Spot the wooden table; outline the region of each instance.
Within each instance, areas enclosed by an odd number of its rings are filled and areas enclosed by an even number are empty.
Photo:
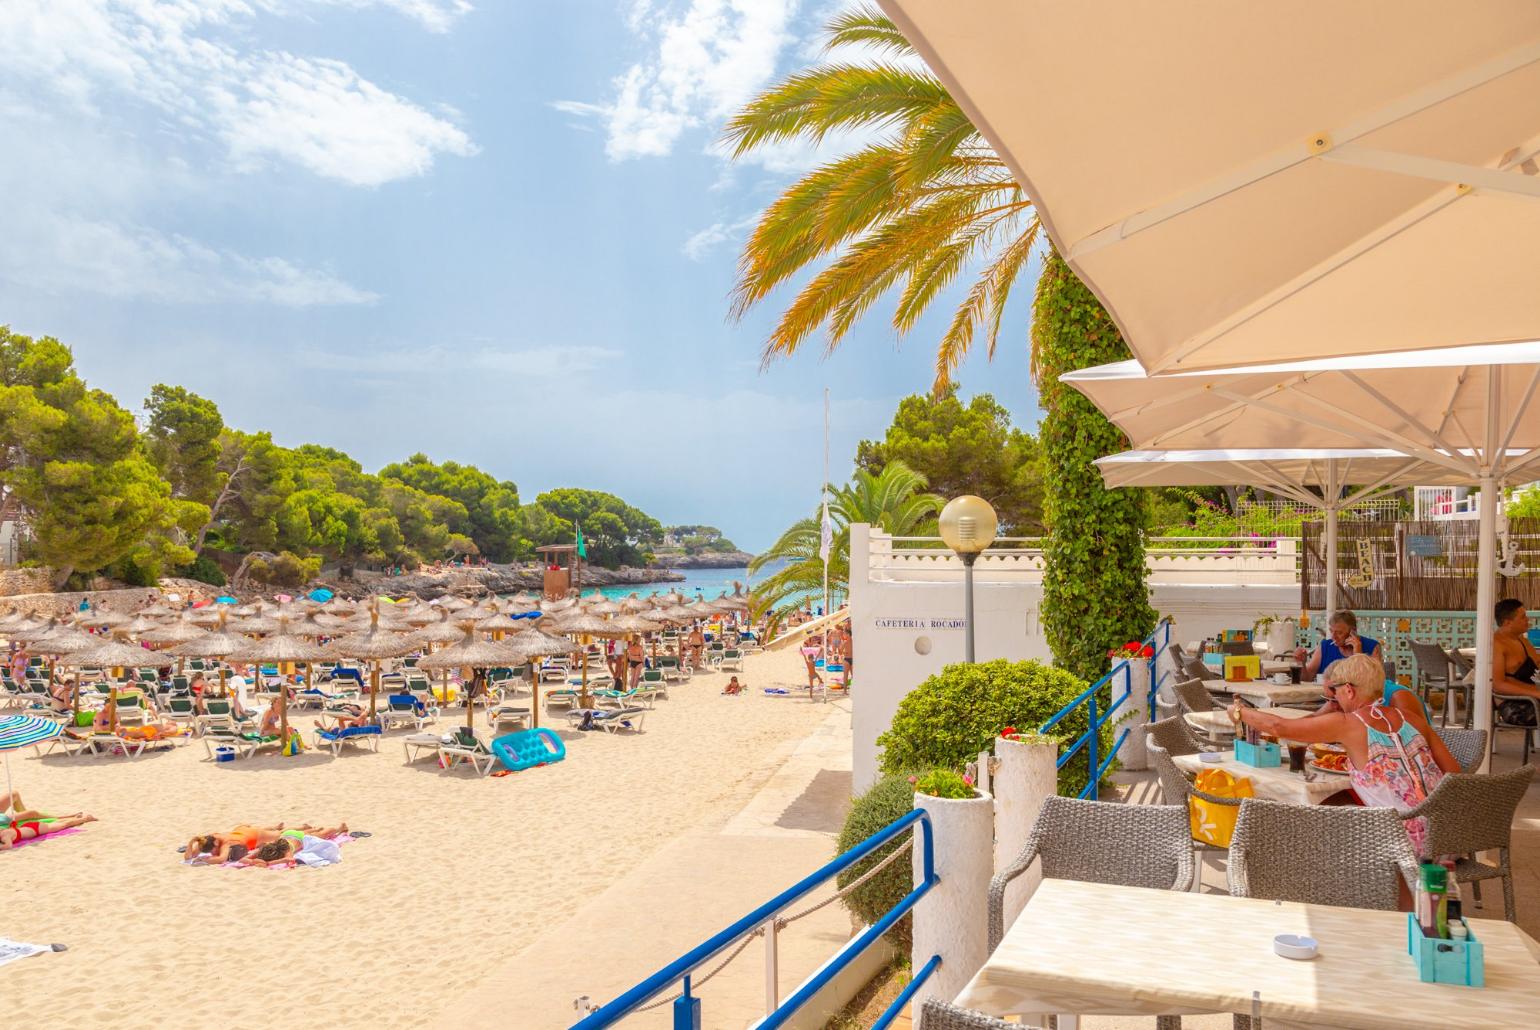
[[[1406,948],[1406,914],[1077,882],[1046,878],[993,953],[956,1001],[958,1005],[995,1016],[1050,1013],[1149,1015],[1225,1012],[1251,1014],[1255,991],[1266,1030],[1308,1025],[1393,1030],[1424,1028],[1535,1026],[1540,1015],[1540,946],[1514,924],[1496,920],[1468,920],[1485,951],[1485,988],[1420,983]],[[1319,941],[1319,956],[1309,961],[1287,960],[1272,952],[1273,937],[1279,933],[1305,934]]]
[[[1307,780],[1303,774],[1291,772],[1287,767],[1287,753],[1285,749],[1283,766],[1267,768],[1257,768],[1237,761],[1227,751],[1225,760],[1217,763],[1204,762],[1196,755],[1173,756],[1173,762],[1184,772],[1194,774],[1201,769],[1225,769],[1235,777],[1250,779],[1254,796],[1263,799],[1303,805],[1319,804],[1328,797],[1351,787],[1350,778],[1344,775],[1311,770],[1315,779]]]
[[[1265,680],[1234,682],[1221,679],[1204,679],[1202,684],[1212,693],[1235,694],[1251,700],[1260,707],[1268,708],[1278,705],[1324,700],[1324,689],[1318,684],[1309,683],[1295,684],[1275,684]]]
[[[1210,711],[1185,713],[1185,718],[1189,724],[1202,733],[1214,737],[1234,735],[1234,727],[1226,709],[1216,709]],[[1307,710],[1288,708],[1269,709],[1269,714],[1289,720],[1308,717],[1316,713]]]

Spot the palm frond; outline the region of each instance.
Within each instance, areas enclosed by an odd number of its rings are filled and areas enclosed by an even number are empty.
[[[802,139],[817,143],[834,131],[896,128],[918,114],[953,104],[944,86],[931,75],[892,65],[832,64],[793,74],[754,98],[726,122],[721,139],[736,159],[766,144]]]
[[[825,51],[830,51],[845,45],[865,45],[896,56],[918,56],[913,45],[877,7],[869,4],[861,4],[835,16],[826,27]]]

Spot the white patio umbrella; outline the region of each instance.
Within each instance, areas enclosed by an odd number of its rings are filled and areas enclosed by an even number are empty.
[[[1070,372],[1062,377],[1096,404],[1139,448],[1252,447],[1385,447],[1463,475],[1481,487],[1476,616],[1476,714],[1479,727],[1491,728],[1491,645],[1496,568],[1496,505],[1501,483],[1519,483],[1540,473],[1540,343],[1442,349],[1278,364],[1241,369],[1150,376],[1134,361]]]
[[[1393,491],[1416,485],[1462,485],[1469,481],[1468,475],[1387,449],[1218,449],[1181,451],[1125,451],[1095,461],[1108,488],[1174,486],[1221,486],[1242,485],[1258,487],[1324,513],[1326,585],[1325,609],[1329,613],[1337,610],[1337,522],[1339,512]]]
[[[1540,179],[1540,6],[1526,0],[1494,0],[1470,7],[1433,0],[1316,0],[1302,5],[1187,0],[1139,4],[1045,0],[879,0],[1015,174],[1063,257],[1104,303],[1137,357],[1153,372],[1233,366],[1290,357],[1350,355],[1531,339],[1540,334],[1540,296],[1529,273],[1540,259]]]

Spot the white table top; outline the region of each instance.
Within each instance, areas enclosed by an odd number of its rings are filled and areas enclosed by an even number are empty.
[[[1218,709],[1209,711],[1184,713],[1189,724],[1198,730],[1211,736],[1218,735],[1233,735],[1234,728],[1226,709]],[[1304,718],[1316,713],[1307,710],[1287,708],[1269,709],[1270,714],[1286,719]]]
[[[1232,754],[1227,753],[1224,761],[1216,763],[1203,762],[1197,755],[1173,756],[1173,762],[1184,772],[1194,774],[1201,769],[1225,769],[1237,778],[1246,778],[1252,783],[1253,796],[1264,799],[1300,805],[1318,804],[1326,798],[1351,787],[1349,776],[1312,770],[1315,779],[1307,780],[1302,773],[1290,772],[1287,766],[1287,752],[1284,751],[1283,765],[1267,768],[1258,768],[1236,761]]]
[[[1309,683],[1295,684],[1276,684],[1263,680],[1233,682],[1222,679],[1204,679],[1203,684],[1210,692],[1239,695],[1254,701],[1261,707],[1324,700],[1324,689],[1318,684]]]
[[[1045,879],[993,954],[957,999],[957,1005],[992,1015],[1054,1013],[1155,1015],[1218,1012],[1250,1013],[1253,991],[1260,992],[1260,1014],[1269,1029],[1305,1025],[1396,1030],[1418,1028],[1535,1026],[1540,1007],[1540,946],[1514,924],[1496,920],[1468,920],[1485,951],[1485,988],[1422,983],[1406,950],[1406,914]],[[1281,932],[1307,935],[1319,941],[1319,956],[1306,962],[1283,959],[1272,952],[1272,938]]]

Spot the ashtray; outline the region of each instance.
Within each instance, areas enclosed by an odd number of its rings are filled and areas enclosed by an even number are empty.
[[[1273,942],[1274,950],[1280,956],[1291,959],[1304,960],[1313,958],[1317,955],[1318,947],[1317,941],[1311,937],[1291,934],[1280,934],[1275,937]]]
[[[1209,764],[1220,764],[1228,757],[1226,753],[1221,751],[1206,751],[1199,754],[1200,761]]]

